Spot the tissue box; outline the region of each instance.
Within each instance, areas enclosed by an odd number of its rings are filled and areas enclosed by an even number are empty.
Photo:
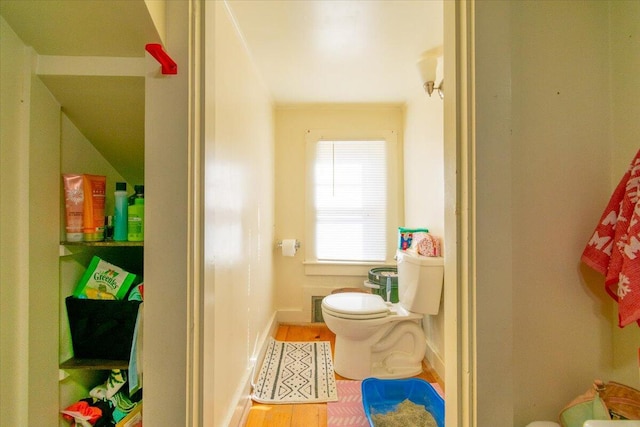
[[[67,297],[66,304],[75,358],[90,359],[129,360],[134,332],[140,301],[101,300],[83,299]]]

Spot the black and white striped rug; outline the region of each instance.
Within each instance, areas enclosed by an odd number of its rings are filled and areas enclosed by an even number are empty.
[[[314,403],[334,401],[338,400],[330,346],[329,341],[299,342],[283,342],[272,339],[269,343],[257,381],[253,389],[252,399],[257,402],[271,404]]]

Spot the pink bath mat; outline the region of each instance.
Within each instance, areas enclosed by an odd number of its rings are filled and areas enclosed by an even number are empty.
[[[327,402],[327,427],[368,427],[369,424],[364,412],[362,404],[361,385],[361,381],[340,380],[336,380],[338,398],[338,402]],[[441,387],[435,383],[431,383],[435,390],[442,396],[443,394]]]
[[[368,427],[369,424],[364,412],[362,404],[361,385],[361,381],[336,380],[338,398],[338,402],[329,402],[327,405],[327,427]]]

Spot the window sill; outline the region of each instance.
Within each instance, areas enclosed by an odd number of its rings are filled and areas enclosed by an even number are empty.
[[[375,267],[395,267],[396,263],[383,262],[379,263],[371,262],[336,262],[332,261],[328,262],[314,261],[305,261],[304,263],[305,275],[310,276],[360,276],[367,277],[369,270]]]

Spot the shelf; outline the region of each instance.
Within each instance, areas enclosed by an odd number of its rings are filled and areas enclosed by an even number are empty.
[[[101,370],[124,369],[129,369],[129,360],[90,359],[80,359],[72,358],[60,364],[60,369],[82,369]]]
[[[144,241],[111,241],[79,242],[75,242],[61,241],[60,244],[66,246],[74,246],[97,247],[140,247],[144,246]]]

